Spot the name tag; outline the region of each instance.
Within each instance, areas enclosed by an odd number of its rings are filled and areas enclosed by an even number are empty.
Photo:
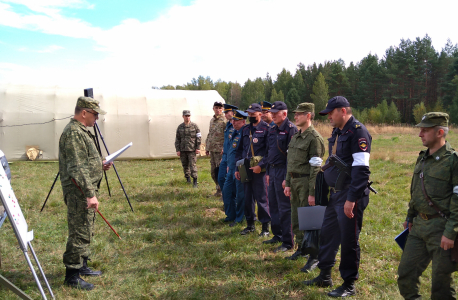
[[[285,135],[287,133],[283,132],[279,132],[280,135]]]
[[[264,133],[264,131],[262,130],[258,131],[255,132],[257,133]]]

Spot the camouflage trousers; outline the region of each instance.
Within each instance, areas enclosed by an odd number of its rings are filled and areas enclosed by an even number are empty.
[[[290,199],[291,203],[291,222],[293,234],[295,235],[296,244],[301,246],[304,232],[299,229],[298,212],[297,208],[302,207],[309,206],[308,202],[309,190],[309,181],[310,179],[308,175],[307,177],[291,178],[290,185],[291,191],[291,195]]]
[[[216,185],[217,191],[221,191],[221,190],[218,183],[218,169],[221,162],[222,156],[221,152],[210,152],[210,156],[211,172],[211,176]]]
[[[452,263],[450,259],[450,250],[445,250],[440,247],[442,235],[445,228],[446,219],[440,218],[436,218],[428,220],[424,220],[419,217],[414,218],[412,229],[408,236],[398,269],[398,286],[401,294],[406,300],[415,299],[422,299],[419,294],[420,276],[432,260],[432,277],[431,300],[440,300],[455,299],[455,291],[452,285],[452,278],[451,274],[456,270],[456,263]]]
[[[181,151],[180,153],[180,157],[182,164],[185,177],[187,178],[191,176],[193,178],[197,178],[197,167],[196,165],[197,159],[195,151]]]
[[[87,201],[85,196],[76,188],[72,188],[64,194],[64,199],[67,206],[68,230],[69,233],[65,252],[63,255],[63,262],[66,267],[70,269],[80,269],[83,265],[83,258],[88,258],[90,254],[89,246],[93,235],[95,216],[95,209],[93,208],[87,209]]]

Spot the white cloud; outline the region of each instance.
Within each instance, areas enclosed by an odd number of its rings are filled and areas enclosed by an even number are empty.
[[[370,52],[382,58],[389,45],[398,45],[401,38],[423,37],[427,33],[432,37],[436,50],[440,50],[449,36],[454,43],[458,42],[458,32],[454,29],[454,9],[445,10],[440,6],[430,6],[426,9],[416,1],[398,1],[390,0],[379,3],[363,1],[245,0],[220,1],[212,0],[197,0],[189,6],[174,6],[157,19],[145,22],[134,19],[128,19],[108,30],[103,30],[81,20],[63,16],[59,9],[63,7],[92,7],[85,1],[40,1],[40,7],[33,6],[36,1],[15,1],[39,12],[50,9],[47,14],[19,15],[0,2],[0,24],[21,28],[26,28],[57,35],[91,39],[96,43],[94,51],[102,51],[106,54],[105,58],[90,66],[81,63],[81,70],[69,70],[62,66],[54,66],[53,73],[59,68],[61,72],[46,78],[51,80],[100,84],[155,86],[183,84],[200,75],[209,76],[214,80],[218,79],[245,82],[247,78],[264,77],[267,71],[274,77],[284,67],[293,72],[300,61],[305,65],[343,58],[346,63],[359,61]],[[456,6],[455,1],[449,1],[449,7]],[[5,22],[4,12],[9,13]],[[434,21],[435,16],[441,19]],[[86,71],[89,66],[92,72]]]
[[[56,45],[50,45],[40,49],[31,49],[26,47],[22,47],[18,49],[19,51],[26,52],[45,53],[52,53],[65,49],[64,47]]]

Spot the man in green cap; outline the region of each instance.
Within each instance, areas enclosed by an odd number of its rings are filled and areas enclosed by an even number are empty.
[[[456,263],[451,261],[451,250],[454,246],[454,242],[458,229],[458,158],[456,153],[445,139],[448,132],[448,114],[440,112],[431,112],[424,115],[420,123],[415,126],[420,127],[419,136],[427,149],[420,152],[415,165],[411,186],[411,198],[406,220],[403,225],[410,230],[398,270],[398,284],[401,295],[406,299],[421,299],[419,293],[419,278],[432,260],[432,280],[431,299],[435,300],[444,299],[455,299],[455,291],[453,287],[451,274],[456,270]]]
[[[197,182],[197,167],[196,165],[197,159],[196,155],[200,153],[201,137],[201,133],[199,128],[196,123],[191,122],[191,114],[189,110],[183,110],[183,118],[184,122],[179,125],[177,129],[176,135],[175,146],[177,155],[180,157],[182,164],[184,173],[187,183],[191,184],[190,175],[193,179],[193,187],[196,188],[198,187]]]
[[[311,205],[315,206],[315,185],[316,177],[320,169],[322,158],[325,153],[324,141],[322,137],[313,127],[312,122],[314,114],[314,103],[301,103],[296,107],[294,119],[299,130],[291,139],[288,150],[287,170],[285,184],[284,192],[286,196],[290,196],[291,204],[291,211],[292,229],[296,238],[297,250],[293,255],[286,259],[295,260],[304,255],[302,247],[303,232],[299,230],[298,215],[297,208]],[[315,268],[318,262],[315,256],[310,256],[309,260],[302,270],[308,272]]]
[[[92,290],[94,285],[83,280],[80,276],[100,276],[102,272],[91,270],[87,265],[88,258],[90,253],[89,247],[94,227],[95,213],[98,209],[98,187],[102,178],[103,170],[108,170],[112,164],[104,164],[95,144],[94,137],[87,127],[93,127],[97,120],[99,114],[107,113],[100,109],[98,101],[88,97],[79,97],[75,109],[75,115],[64,129],[59,141],[59,170],[64,199],[67,208],[68,228],[69,234],[63,260],[66,267],[65,285],[86,290]]]

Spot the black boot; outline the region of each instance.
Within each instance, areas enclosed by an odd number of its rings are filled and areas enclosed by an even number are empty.
[[[303,284],[309,286],[328,287],[333,285],[332,279],[331,276],[331,268],[325,270],[321,270],[320,274],[315,278],[311,280],[304,281]]]
[[[67,268],[66,270],[66,274],[64,282],[64,285],[74,288],[85,290],[92,290],[94,287],[94,285],[83,280],[79,275],[79,270],[77,269],[71,269]]]
[[[301,245],[299,245],[295,253],[294,253],[290,256],[289,257],[285,257],[285,259],[292,260],[297,260],[298,258],[305,257],[305,255],[302,250],[301,247]]]
[[[241,235],[246,235],[250,233],[255,231],[255,228],[254,221],[247,221],[247,227],[240,232]]]
[[[262,229],[260,235],[259,233],[259,237],[268,237],[270,235],[269,230],[269,224],[267,221],[266,223],[262,223]]]
[[[79,274],[83,276],[101,276],[102,274],[102,272],[100,271],[95,271],[89,268],[87,264],[87,261],[91,259],[85,258],[83,258],[83,266],[80,270]]]
[[[329,293],[328,292],[328,296],[333,297],[337,297],[341,298],[353,296],[356,294],[356,290],[354,284],[354,280],[347,280],[340,286],[334,290]]]
[[[190,177],[186,177],[186,180],[188,184],[191,184],[191,178]]]
[[[198,187],[197,178],[193,178],[193,188],[197,188]]]
[[[311,254],[307,262],[301,270],[303,272],[308,273],[315,269],[317,266],[319,262],[316,255],[312,256]]]

